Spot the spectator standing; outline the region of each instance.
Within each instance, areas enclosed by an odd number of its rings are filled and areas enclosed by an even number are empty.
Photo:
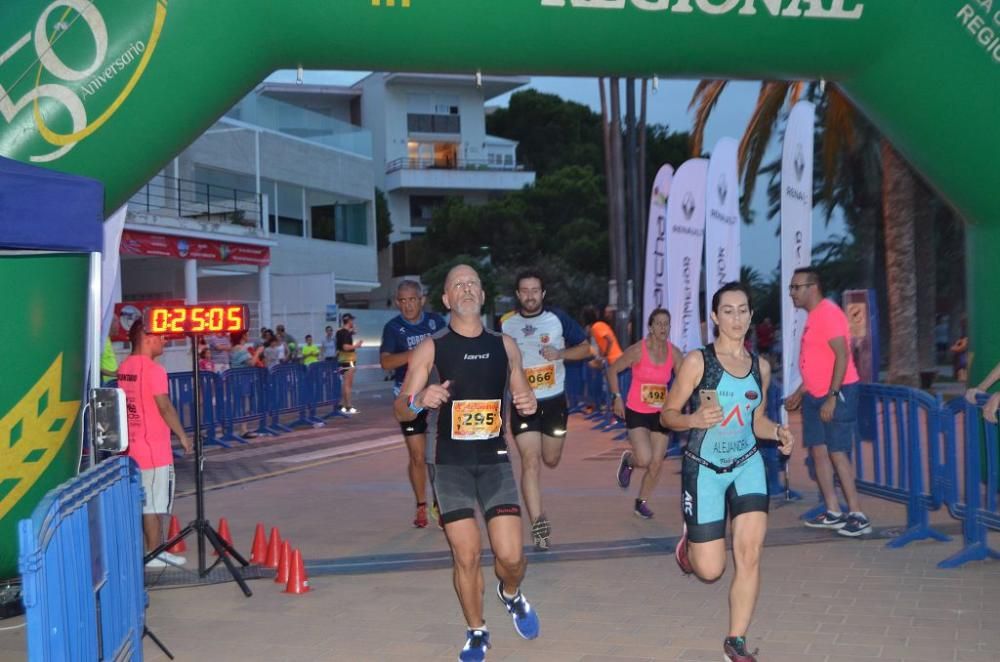
[[[309,333],[305,337],[305,343],[301,348],[302,361],[305,366],[308,366],[318,361],[320,353],[320,347],[313,344],[313,338]]]
[[[232,346],[230,338],[228,334],[222,334],[218,335],[207,335],[207,345],[210,352],[210,360],[214,367],[214,371],[223,372],[230,367],[230,358],[229,354]]]
[[[198,363],[200,371],[207,372],[215,372],[215,366],[211,357],[212,355],[210,349],[207,347],[203,347],[199,352],[199,359]]]
[[[616,361],[623,353],[618,340],[611,326],[605,321],[599,318],[597,311],[594,306],[588,305],[583,308],[582,317],[586,332],[595,344],[595,361],[600,365],[594,366],[602,369]]]
[[[362,346],[362,340],[354,341],[355,330],[354,317],[351,313],[344,313],[341,319],[342,324],[336,335],[336,344],[338,360],[343,380],[341,413],[350,414],[355,414],[359,411],[351,404],[353,379],[356,368],[356,350]]]
[[[861,510],[851,457],[854,430],[856,426],[860,380],[850,350],[850,331],[847,317],[839,306],[824,297],[819,273],[813,266],[795,269],[789,288],[794,307],[807,310],[808,315],[801,341],[799,360],[802,384],[784,403],[789,411],[802,409],[803,441],[814,463],[818,485],[826,505],[827,511],[804,523],[809,527],[832,529],[845,536],[856,537],[872,532],[871,523]],[[834,480],[834,471],[839,478],[850,512],[845,514],[840,511]]]
[[[169,398],[167,372],[154,360],[163,353],[163,336],[145,334],[141,317],[133,323],[129,331],[132,354],[123,361],[118,370],[118,385],[125,393],[129,444],[127,454],[139,466],[145,499],[142,507],[145,548],[148,553],[162,543],[162,516],[171,514],[174,489],[174,471],[170,432],[175,433],[186,453],[193,449]],[[149,561],[146,567],[161,568],[167,565],[183,565],[187,559],[164,551]]]
[[[337,360],[337,346],[336,337],[332,326],[326,326],[325,331],[326,335],[322,341],[322,359],[329,361],[333,361]]]
[[[247,331],[232,332],[230,339],[230,346],[229,365],[232,369],[250,367],[254,364],[254,348],[249,344],[248,333]]]
[[[299,346],[295,338],[291,334],[287,333],[283,324],[278,324],[275,329],[275,334],[279,341],[284,345],[285,351],[285,356],[282,362],[294,362],[300,357],[299,350]]]
[[[106,338],[101,357],[100,367],[102,384],[117,378],[118,362],[110,338]]]

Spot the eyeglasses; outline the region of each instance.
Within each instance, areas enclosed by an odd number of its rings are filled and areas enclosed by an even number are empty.
[[[412,304],[419,303],[420,299],[419,297],[409,297],[407,298],[397,298],[397,302],[401,305],[408,303]]]
[[[458,290],[477,291],[481,289],[481,283],[477,280],[471,280],[469,281],[458,281],[452,284],[452,289]]]
[[[793,284],[795,283],[789,285],[789,292],[796,292],[800,289],[803,289],[816,284],[816,282],[806,282],[808,283]]]

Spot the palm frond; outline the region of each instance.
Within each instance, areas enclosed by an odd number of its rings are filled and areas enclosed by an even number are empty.
[[[741,213],[748,215],[758,171],[791,84],[784,82],[766,81],[762,83],[758,99],[739,146],[738,159],[741,174],[744,180],[743,195],[741,202]]]
[[[709,118],[728,82],[724,80],[701,80],[696,87],[689,105],[688,109],[696,109],[692,130],[691,143],[691,150],[694,157],[702,156],[703,148],[704,132]]]
[[[823,126],[821,147],[823,168],[824,198],[828,199],[832,198],[834,183],[841,180],[841,168],[852,156],[856,146],[855,126],[857,113],[853,105],[835,85],[827,85],[825,105],[821,120]]]

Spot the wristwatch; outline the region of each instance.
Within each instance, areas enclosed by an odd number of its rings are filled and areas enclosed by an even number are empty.
[[[414,405],[416,394],[409,396],[408,402],[408,406],[409,410],[416,414],[420,414],[424,409],[424,407],[419,407]]]
[[[827,397],[839,397],[841,393],[840,389],[831,389],[828,394]]]
[[[609,395],[611,395],[612,399],[620,398],[622,397],[620,392],[613,392]]]

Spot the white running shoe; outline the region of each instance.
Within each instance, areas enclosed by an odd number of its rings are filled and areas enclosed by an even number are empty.
[[[154,561],[158,559],[170,565],[179,566],[185,565],[187,561],[186,557],[170,553],[166,551],[164,551],[154,557]]]

